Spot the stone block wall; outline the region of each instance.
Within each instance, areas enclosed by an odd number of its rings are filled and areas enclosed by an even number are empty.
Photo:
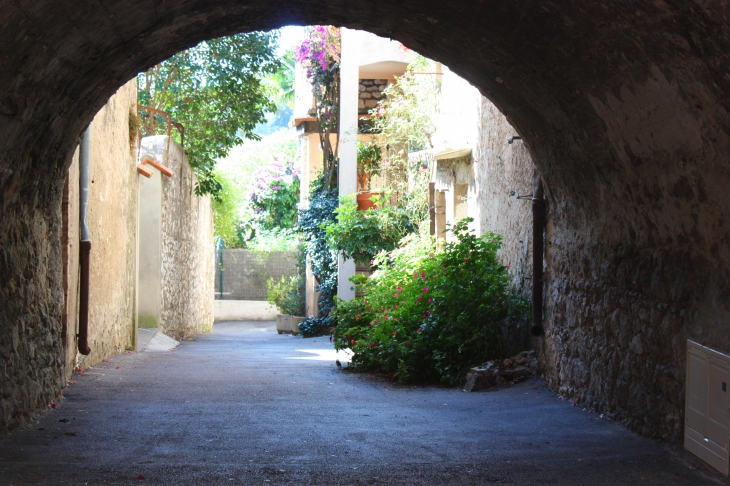
[[[358,101],[358,114],[367,114],[369,110],[376,107],[379,100],[380,100],[385,96],[383,92],[388,85],[388,81],[385,79],[360,79],[358,87],[359,92]]]

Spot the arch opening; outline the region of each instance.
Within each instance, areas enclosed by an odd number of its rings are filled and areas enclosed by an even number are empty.
[[[3,405],[5,425],[42,407],[60,390],[58,348],[62,299],[58,239],[63,178],[81,131],[113,92],[142,69],[200,41],[242,31],[267,30],[287,24],[332,24],[364,29],[397,40],[432,59],[443,61],[495,103],[527,142],[544,184],[549,206],[547,236],[545,335],[539,343],[549,384],[595,409],[609,411],[643,434],[678,439],[682,433],[685,339],[691,337],[727,352],[730,346],[725,326],[730,285],[727,211],[730,205],[727,194],[730,121],[727,108],[730,82],[724,72],[729,50],[724,34],[730,14],[728,2],[606,6],[574,2],[536,6],[531,2],[379,2],[307,1],[249,2],[190,0],[153,5],[125,3],[81,7],[43,0],[31,6],[5,5],[0,16],[4,28],[0,35],[0,181],[3,217],[0,227],[0,301],[0,358],[10,365],[6,380],[21,391],[40,383],[40,392],[30,399],[12,398]],[[42,358],[31,364],[31,346]]]

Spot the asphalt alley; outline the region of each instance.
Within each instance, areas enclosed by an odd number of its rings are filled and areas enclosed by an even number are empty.
[[[301,484],[324,485],[404,484],[627,485],[680,485],[727,484],[684,452],[641,437],[608,420],[561,399],[536,378],[498,391],[467,393],[451,388],[397,386],[381,377],[348,372],[335,367],[335,353],[328,338],[305,339],[276,333],[274,323],[227,322],[216,324],[213,333],[200,335],[167,353],[122,353],[74,377],[62,400],[31,424],[0,441],[0,485],[205,484]]]

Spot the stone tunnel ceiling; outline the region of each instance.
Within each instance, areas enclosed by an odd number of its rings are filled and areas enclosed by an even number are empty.
[[[730,4],[726,1],[591,2],[562,0],[558,1],[308,0],[185,0],[76,2],[0,0],[0,291],[0,428],[15,428],[57,395],[62,386],[60,322],[61,308],[60,203],[64,174],[82,129],[115,90],[141,70],[204,39],[250,30],[266,30],[289,24],[333,24],[362,29],[402,41],[406,46],[444,63],[476,86],[504,112],[528,145],[546,187],[548,204],[545,336],[538,341],[548,382],[556,389],[602,411],[607,410],[641,433],[675,439],[681,437],[685,338],[692,337],[723,351],[730,351],[727,302],[730,297],[728,201],[730,73],[728,69]]]

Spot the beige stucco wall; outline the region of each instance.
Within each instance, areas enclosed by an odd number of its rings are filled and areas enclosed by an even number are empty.
[[[140,250],[138,254],[138,281],[137,300],[138,326],[143,327],[157,327],[160,317],[161,304],[160,300],[161,290],[161,252],[159,251],[161,238],[162,180],[165,176],[152,166],[147,164],[147,168],[154,174],[150,178],[139,176],[139,206]],[[140,148],[141,156],[147,153],[146,146],[148,139],[144,139]]]
[[[76,365],[91,366],[113,354],[122,351],[132,343],[134,334],[134,296],[136,253],[137,176],[134,150],[129,145],[129,113],[135,109],[137,95],[135,82],[131,81],[118,90],[98,113],[91,124],[89,205],[87,217],[91,238],[89,311],[89,345],[92,353],[86,357],[77,354],[76,339],[78,316],[79,222],[78,149],[68,173],[67,186],[68,204],[64,205],[64,218],[67,222],[65,241],[65,288],[66,302],[64,311],[66,345],[65,360],[67,377]]]
[[[160,251],[160,309],[158,329],[167,335],[176,339],[212,329],[214,318],[213,300],[214,296],[214,254],[212,201],[210,196],[197,196],[194,191],[197,178],[183,153],[182,147],[174,141],[169,144],[168,151],[166,136],[156,136],[143,139],[143,148],[173,172],[173,177],[162,176],[155,168],[153,177],[160,177],[162,186],[159,250],[147,245],[140,238],[140,254],[149,251]],[[140,226],[140,235],[144,236],[144,228]]]

